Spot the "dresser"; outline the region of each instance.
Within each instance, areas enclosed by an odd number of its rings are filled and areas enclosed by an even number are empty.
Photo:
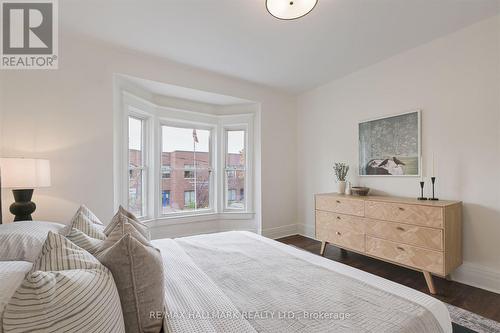
[[[351,196],[327,193],[315,195],[315,206],[316,238],[322,242],[321,255],[324,255],[327,244],[332,244],[344,250],[349,250],[423,272],[430,293],[435,294],[436,290],[433,283],[432,274],[445,277],[462,264],[462,241],[461,202],[453,201],[420,201],[416,199],[379,196]]]

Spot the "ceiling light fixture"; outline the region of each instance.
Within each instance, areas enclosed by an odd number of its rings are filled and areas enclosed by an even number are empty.
[[[306,15],[314,9],[318,1],[319,0],[266,0],[266,7],[269,13],[276,18],[284,20],[291,20],[300,18]]]

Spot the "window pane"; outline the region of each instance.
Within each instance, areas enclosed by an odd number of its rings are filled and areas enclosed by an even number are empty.
[[[245,193],[246,163],[245,134],[245,130],[235,130],[233,131],[226,131],[227,141],[225,175],[226,201],[226,208],[231,209],[236,209],[245,210]]]
[[[162,177],[163,179],[170,178],[171,174],[171,172],[170,165],[164,165],[161,167]]]
[[[230,173],[226,171],[226,187],[227,189],[226,202],[227,200],[226,207],[230,209],[245,209],[245,171],[236,171]]]
[[[211,134],[209,130],[176,127],[170,126],[162,126],[162,154],[161,159],[162,177],[161,181],[162,205],[162,213],[165,214],[177,212],[194,211],[210,208],[211,164],[210,146]],[[167,166],[169,171],[169,177],[164,177]],[[168,192],[168,200],[164,197]]]
[[[130,170],[129,175],[130,173],[129,182],[129,200],[128,205],[131,212],[138,217],[142,217],[144,215],[143,212],[143,171],[140,169],[136,169],[134,170]]]
[[[227,131],[227,136],[226,167],[231,167],[244,168],[245,164],[245,131],[240,130],[236,131]]]
[[[129,180],[128,203],[129,210],[135,215],[142,218],[145,214],[145,174],[143,166],[144,157],[143,140],[143,121],[137,118],[129,117],[129,138],[128,142],[129,150]]]

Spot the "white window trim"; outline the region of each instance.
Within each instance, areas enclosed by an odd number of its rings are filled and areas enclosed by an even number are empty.
[[[155,219],[181,218],[187,216],[192,216],[208,214],[216,214],[217,200],[215,193],[217,193],[217,185],[215,180],[217,167],[216,162],[216,142],[217,124],[215,123],[210,124],[191,121],[174,119],[170,118],[169,109],[163,107],[160,114],[161,115],[158,119],[158,138],[159,146],[156,154],[158,157],[158,164],[161,169],[161,159],[162,149],[161,145],[162,139],[161,126],[170,126],[190,128],[195,127],[199,129],[209,130],[211,133],[210,152],[211,150],[210,162],[210,166],[212,170],[212,175],[210,178],[210,192],[209,196],[210,204],[210,208],[189,212],[181,212],[165,214],[162,213],[160,205],[158,205],[158,209],[155,214]],[[157,182],[157,192],[160,193],[160,187],[161,177]]]
[[[145,184],[146,190],[144,194],[146,201],[145,213],[141,220],[147,220],[151,218],[151,211],[154,206],[154,200],[151,199],[154,197],[154,186],[153,173],[155,172],[154,167],[153,154],[151,154],[151,148],[154,143],[154,138],[151,136],[154,129],[152,117],[153,109],[151,105],[140,99],[135,100],[124,97],[122,107],[122,117],[120,123],[122,124],[121,147],[121,151],[119,159],[122,171],[119,176],[120,182],[118,185],[119,191],[119,204],[128,207],[128,199],[129,193],[128,184],[129,178],[128,171],[125,172],[125,168],[128,169],[129,159],[128,134],[128,126],[129,116],[143,120],[144,159],[143,164],[145,175]]]
[[[253,145],[248,143],[253,142],[253,120],[247,116],[249,115],[233,115],[229,116],[221,116],[221,124],[223,141],[222,154],[221,169],[223,189],[222,205],[221,210],[226,213],[234,213],[252,211],[254,210],[251,198],[253,198],[253,157]],[[226,207],[227,197],[224,178],[225,176],[227,141],[228,139],[227,132],[232,130],[241,130],[245,131],[245,187],[244,186],[245,194],[245,209],[243,210]]]
[[[142,187],[141,191],[142,195],[141,201],[147,205],[149,202],[148,192],[149,186],[148,182],[150,173],[149,166],[150,166],[148,158],[149,158],[148,141],[147,135],[148,131],[148,118],[141,113],[134,110],[130,110],[127,119],[127,126],[129,123],[129,119],[132,118],[141,121],[141,156],[142,163],[140,168],[135,168],[142,170]],[[127,185],[130,177],[130,153],[128,148],[127,151],[127,164],[129,171],[127,174]],[[143,206],[141,214],[138,218],[141,219],[147,218],[147,208]],[[127,139],[129,136],[128,129],[129,127],[128,125],[126,129],[127,133]],[[127,190],[127,199],[129,195]]]
[[[115,178],[115,192],[118,193],[115,199],[115,205],[119,204],[128,207],[128,115],[145,120],[145,160],[144,165],[147,169],[146,215],[142,220],[152,226],[159,226],[167,224],[176,224],[216,220],[249,220],[255,218],[254,203],[254,127],[255,115],[251,113],[232,115],[215,115],[161,106],[123,90],[120,95],[121,112],[116,115],[121,128],[117,130],[117,138],[121,141],[117,146],[120,151],[115,153],[115,160],[121,164],[114,168],[119,174]],[[193,126],[200,129],[211,128],[212,136],[211,148],[213,152],[214,160],[212,165],[211,208],[192,212],[172,213],[164,216],[161,212],[161,125],[182,126]],[[233,209],[225,209],[224,171],[225,165],[226,130],[237,130],[244,129],[246,133],[245,145],[247,149],[246,153],[245,210]]]

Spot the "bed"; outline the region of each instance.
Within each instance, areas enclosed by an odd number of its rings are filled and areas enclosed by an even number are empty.
[[[163,265],[159,278],[144,291],[156,290],[150,298],[160,297],[164,311],[150,311],[151,307],[144,308],[143,317],[145,323],[151,320],[163,327],[165,332],[177,333],[244,332],[308,332],[405,332],[409,333],[436,332],[452,333],[451,322],[447,308],[439,300],[404,286],[348,266],[249,232],[233,231],[172,239],[144,240],[146,249],[154,245],[157,261],[144,261],[143,270],[150,276],[153,271],[151,265]],[[67,238],[56,233],[67,229],[62,225],[43,222],[25,225],[21,223],[2,227],[0,234],[4,250],[0,268],[0,318],[6,318],[7,306],[14,298],[14,293],[32,267],[32,263],[46,245],[48,250],[65,253],[59,245],[65,243],[81,252],[83,257],[91,255],[84,250],[85,241],[78,247]],[[58,312],[59,302],[55,301],[43,306]],[[51,237],[60,241],[46,244]],[[77,298],[70,298],[70,302],[80,302]],[[126,326],[126,332],[132,332],[131,326]],[[118,303],[123,295],[115,295]],[[53,256],[58,266],[59,256]],[[64,320],[75,320],[72,315]],[[0,319],[0,333],[3,325]]]
[[[396,283],[305,251],[247,232],[225,232],[172,239],[160,239],[151,242],[161,251],[164,266],[166,309],[164,313],[155,313],[151,316],[163,317],[165,330],[172,332],[395,332],[453,332],[447,307],[439,300]]]

